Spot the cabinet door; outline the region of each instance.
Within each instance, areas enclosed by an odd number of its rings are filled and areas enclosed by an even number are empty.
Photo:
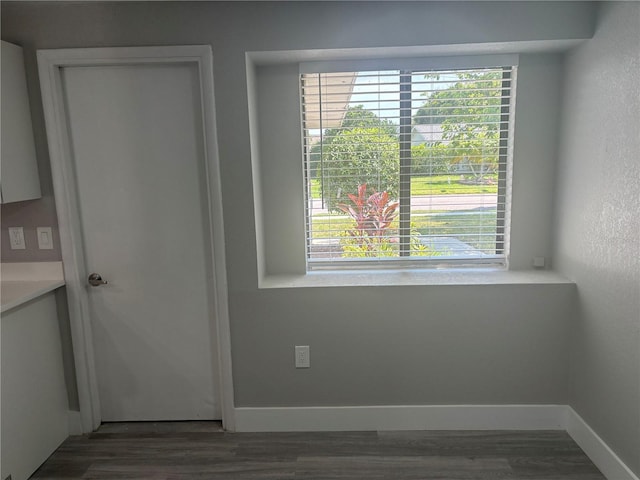
[[[2,313],[2,335],[0,341],[0,360],[2,364],[2,372],[0,388],[0,400],[2,421],[0,425],[0,439],[2,446],[0,457],[1,478],[6,479],[10,474],[14,480],[26,480],[42,464],[69,435],[69,405],[64,373],[61,339],[54,293],[49,293],[14,309]]]
[[[26,81],[23,52],[21,47],[2,41],[1,46],[1,150],[2,178],[0,186],[2,203],[6,203],[39,198],[41,194],[37,168],[36,155]]]

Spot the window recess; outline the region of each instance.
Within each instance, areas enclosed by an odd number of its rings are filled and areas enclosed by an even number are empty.
[[[300,75],[305,176],[306,248],[308,269],[329,268],[405,268],[480,266],[506,266],[508,250],[511,149],[516,65],[498,67],[388,70],[305,73]]]

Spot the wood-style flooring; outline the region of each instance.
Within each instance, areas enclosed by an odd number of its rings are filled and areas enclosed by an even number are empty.
[[[477,480],[602,480],[606,479],[570,437],[563,431],[428,431],[285,433],[224,433],[217,422],[126,423],[106,424],[90,435],[69,437],[34,475],[33,479],[151,479],[155,480],[208,479],[252,480],[307,479],[376,480],[380,479]]]

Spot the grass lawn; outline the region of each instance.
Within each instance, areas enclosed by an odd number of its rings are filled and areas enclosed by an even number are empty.
[[[496,182],[489,185],[469,185],[460,183],[460,175],[436,175],[434,176],[417,176],[411,178],[411,191],[413,195],[436,195],[459,194],[472,194],[497,193],[497,175],[490,175],[486,177]],[[313,198],[317,199],[321,198],[321,184],[320,179],[315,178],[311,180],[311,193]]]
[[[427,236],[431,235],[448,236],[453,237],[479,250],[491,250],[495,248],[496,223],[496,210],[489,210],[470,215],[465,212],[449,212],[426,216],[422,216],[417,212],[412,212],[412,222],[420,233]],[[461,230],[467,233],[461,235]]]
[[[421,235],[436,235],[453,237],[478,249],[485,250],[490,250],[495,247],[496,221],[496,210],[471,213],[465,211],[451,212],[436,212],[412,211],[412,225]],[[317,215],[313,216],[312,230],[314,239],[339,239],[355,224],[348,216],[344,215],[332,214],[334,215]],[[392,231],[397,229],[397,219],[391,227]],[[466,231],[465,235],[461,235],[461,231]]]
[[[497,175],[487,176],[495,183],[487,185],[471,185],[460,183],[460,175],[437,175],[435,176],[420,176],[411,178],[411,191],[412,195],[436,195],[459,194],[485,194],[497,193]]]

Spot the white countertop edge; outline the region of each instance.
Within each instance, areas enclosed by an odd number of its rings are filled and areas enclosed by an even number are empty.
[[[61,261],[56,262],[3,262],[0,266],[0,275],[2,281],[32,281],[55,280],[64,280],[63,266]]]
[[[4,313],[47,293],[65,285],[62,262],[18,262],[14,263],[1,263],[0,268],[0,312]]]
[[[40,281],[2,281],[2,303],[0,307],[0,313],[4,313],[65,285],[64,280],[44,280]],[[10,288],[9,295],[4,294]]]

